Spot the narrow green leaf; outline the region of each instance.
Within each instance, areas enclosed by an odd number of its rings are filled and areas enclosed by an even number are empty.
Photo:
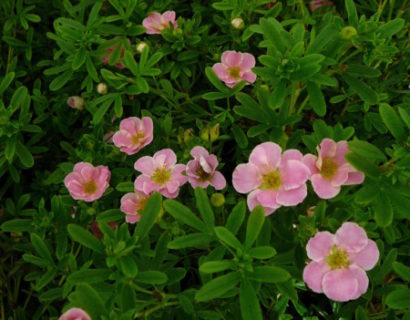
[[[358,17],[354,1],[352,0],[345,0],[345,4],[346,10],[348,17],[349,25],[353,26],[357,26],[358,22]]]
[[[192,247],[200,247],[208,245],[212,240],[212,236],[208,234],[202,233],[193,233],[191,234],[182,236],[177,238],[173,240],[168,243],[167,248],[176,250],[181,249]]]
[[[101,283],[107,280],[107,279],[111,273],[111,271],[107,269],[88,269],[84,270],[79,270],[72,273],[68,276],[67,281],[75,285],[81,283],[90,283],[88,284],[97,283]]]
[[[252,258],[259,259],[268,259],[272,257],[276,254],[276,250],[272,247],[266,246],[259,246],[261,247],[257,247],[251,248],[248,252],[248,253]]]
[[[393,262],[393,268],[396,274],[400,276],[404,281],[410,282],[410,267],[405,265],[405,264],[398,262]]]
[[[110,98],[106,100],[102,103],[94,114],[93,113],[93,118],[92,122],[94,125],[98,124],[103,120],[104,116],[107,112],[112,104],[115,98],[111,97]]]
[[[83,47],[81,47],[75,54],[73,58],[72,65],[72,69],[74,70],[78,70],[86,61],[87,56],[87,52],[85,48]]]
[[[164,201],[164,206],[165,210],[169,213],[178,221],[182,223],[190,226],[198,230],[198,231],[207,232],[207,229],[205,225],[189,208],[175,200],[169,199]]]
[[[381,103],[379,108],[379,112],[382,119],[384,123],[388,129],[395,138],[399,140],[403,140],[406,139],[406,135],[404,127],[402,122],[396,112],[391,106],[386,103]]]
[[[28,149],[24,144],[22,144],[20,140],[17,140],[16,143],[16,153],[17,155],[24,167],[29,168],[33,166],[34,164],[34,159],[32,155]]]
[[[166,274],[162,272],[153,270],[149,271],[147,271],[139,272],[137,276],[135,278],[136,281],[141,283],[154,285],[158,284],[159,285],[165,284],[168,280],[168,278]]]
[[[229,216],[227,220],[226,227],[229,230],[234,234],[236,234],[241,226],[245,218],[246,210],[246,205],[245,201],[242,200],[238,202],[238,203],[233,209]]]
[[[42,238],[36,234],[34,233],[33,232],[30,236],[31,242],[35,250],[39,255],[41,257],[49,261],[49,263],[53,265],[54,263],[53,259],[49,250],[46,244]]]
[[[361,306],[359,306],[356,308],[355,315],[355,319],[358,320],[367,320],[368,318],[366,310]]]
[[[14,220],[9,220],[2,223],[0,227],[3,232],[23,232],[30,231],[32,228],[32,219],[12,219]]]
[[[208,79],[214,86],[217,89],[221,92],[224,93],[228,93],[229,91],[229,90],[219,79],[211,67],[206,67],[205,72],[206,75]]]
[[[123,61],[126,66],[131,72],[134,76],[138,76],[139,75],[139,71],[138,66],[131,52],[127,50],[124,55]]]
[[[381,227],[386,227],[390,225],[392,223],[393,219],[393,210],[390,198],[384,193],[382,191],[377,198],[374,203],[375,219],[376,223]]]
[[[142,241],[149,233],[160,213],[162,209],[162,196],[158,193],[153,193],[147,201],[145,207],[141,213],[141,217],[138,223],[135,231],[135,235]]]
[[[258,237],[264,223],[265,219],[265,215],[264,208],[261,206],[257,206],[250,214],[247,224],[246,233],[245,247],[248,249],[252,247],[253,243],[255,242]]]
[[[9,86],[13,80],[15,76],[15,73],[13,72],[9,72],[2,80],[0,83],[0,96],[2,95]]]
[[[359,155],[367,158],[384,162],[387,160],[386,157],[382,151],[375,146],[365,141],[362,141],[356,139],[348,143],[349,146],[349,150]]]
[[[272,283],[276,283],[283,282],[289,279],[290,278],[290,274],[285,270],[281,268],[273,266],[257,266],[259,267],[255,267],[253,272],[249,274],[249,279],[251,279],[259,282]]]
[[[263,320],[261,308],[255,291],[251,283],[245,278],[241,283],[240,288],[239,295],[239,299],[241,314],[243,320]]]
[[[248,145],[248,141],[247,137],[240,127],[238,125],[234,124],[232,124],[231,131],[237,144],[241,149],[245,149]]]
[[[120,266],[123,273],[126,277],[132,279],[136,277],[138,273],[138,268],[135,259],[130,255],[126,255],[128,256],[122,256],[119,260]]]
[[[81,226],[74,224],[69,224],[67,227],[68,232],[70,236],[74,241],[78,242],[84,246],[95,251],[99,253],[103,253],[104,251],[104,247],[100,241],[92,234]]]
[[[215,219],[214,214],[207,195],[206,191],[202,188],[198,186],[195,190],[196,205],[198,209],[202,219],[210,230],[212,230],[215,224]]]
[[[72,304],[84,310],[90,315],[92,319],[99,319],[101,315],[106,315],[107,313],[104,301],[96,290],[88,284],[82,283],[76,286],[77,287],[74,293],[70,296],[70,300]]]
[[[218,238],[222,243],[227,245],[231,247],[236,249],[240,249],[242,248],[242,244],[240,242],[235,236],[235,235],[230,232],[229,230],[224,227],[215,227],[215,232]]]
[[[236,287],[239,282],[241,277],[239,272],[233,272],[222,276],[218,277],[205,284],[195,295],[195,300],[200,302],[215,299],[221,296],[230,290]]]
[[[373,105],[377,103],[378,99],[377,93],[371,88],[366,84],[357,78],[353,77],[349,75],[345,74],[343,77],[344,79],[349,85],[359,96],[362,100],[366,102],[370,105]]]
[[[282,29],[283,30],[279,22],[274,18],[267,18],[269,19],[262,18],[259,23],[261,28],[263,32],[264,38],[270,41],[273,46],[280,52],[284,52],[286,48],[286,43],[281,33]]]
[[[231,269],[234,265],[233,261],[229,260],[221,260],[219,261],[212,261],[206,262],[200,265],[199,270],[200,272],[207,273],[207,274],[219,272],[224,271],[228,269]]]
[[[386,298],[386,303],[389,307],[393,309],[402,310],[408,308],[410,304],[410,289],[408,288],[399,288],[389,293]]]
[[[323,117],[326,113],[326,104],[325,99],[322,92],[317,84],[309,81],[307,84],[307,89],[312,108],[315,113],[319,116]]]

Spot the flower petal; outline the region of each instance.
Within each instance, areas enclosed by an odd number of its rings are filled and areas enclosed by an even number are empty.
[[[155,163],[152,157],[146,156],[140,158],[135,162],[134,166],[135,170],[136,170],[150,177],[156,168],[155,165]]]
[[[265,211],[265,215],[269,215],[273,213],[276,209],[280,207],[272,198],[266,195],[262,196],[262,198],[264,201],[265,205],[262,204],[258,198],[259,193],[264,192],[261,190],[254,190],[249,194],[247,198],[247,202],[249,210],[253,210],[256,206],[261,205],[263,206]]]
[[[240,66],[242,70],[248,70],[254,67],[255,65],[255,58],[252,54],[248,53],[243,53],[242,56],[242,61],[240,62]]]
[[[277,203],[278,203],[284,206],[294,206],[300,204],[306,198],[307,194],[307,189],[306,184],[304,184],[299,187],[294,189],[288,190],[282,190],[278,191],[276,199]]]
[[[368,239],[368,244],[360,251],[351,255],[350,258],[351,263],[356,265],[367,271],[367,270],[371,270],[377,263],[379,259],[379,250],[376,244],[373,240]]]
[[[236,191],[240,193],[247,193],[255,189],[260,185],[261,181],[260,174],[258,168],[254,165],[250,163],[244,164],[239,164],[235,169],[233,173],[232,183]]]
[[[281,150],[280,146],[275,143],[271,142],[266,142],[258,145],[253,149],[251,153],[249,158],[249,162],[257,166],[262,173],[276,169],[279,165],[281,160]]]
[[[250,71],[246,72],[244,72],[241,77],[241,79],[245,80],[249,83],[254,83],[256,80],[257,76],[254,72]]]
[[[349,172],[348,177],[349,178],[345,181],[344,185],[355,185],[363,183],[363,182],[365,178],[364,174],[361,172]]]
[[[230,67],[235,66],[239,66],[240,63],[242,59],[242,55],[240,52],[232,51],[224,51],[221,58],[222,63]]]
[[[343,165],[347,163],[347,159],[346,161],[345,156],[348,152],[349,153],[348,145],[347,141],[340,141],[336,143],[336,153],[334,159],[338,165],[339,166]]]
[[[162,166],[164,163],[167,168],[171,167],[175,165],[177,161],[176,155],[172,149],[166,148],[167,149],[163,149],[155,153],[153,157],[156,164],[160,164]]]
[[[368,287],[369,281],[368,277],[365,271],[362,269],[356,266],[350,266],[349,269],[358,282],[358,287],[357,294],[351,299],[356,299],[366,292]]]
[[[327,297],[335,301],[342,302],[348,301],[356,298],[358,294],[359,290],[359,282],[352,271],[348,269],[336,269],[328,272],[324,275],[322,283],[322,287],[323,291]]]
[[[295,160],[288,160],[284,163],[282,159],[283,166],[281,163],[280,175],[282,176],[280,178],[284,189],[287,190],[295,189],[306,183],[309,177],[310,171],[308,167],[301,161]]]
[[[316,165],[317,157],[311,154],[306,154],[303,158],[303,163],[308,167],[310,171],[310,175],[311,175],[315,174],[319,172],[317,167]]]
[[[211,182],[212,186],[217,190],[221,190],[225,188],[226,184],[226,180],[220,171],[216,171],[213,176]]]
[[[336,151],[337,149],[336,144],[332,139],[326,138],[324,139],[323,139],[320,145],[318,152],[319,157],[322,159],[326,157],[332,158],[336,155]]]
[[[319,174],[313,174],[310,179],[314,190],[315,192],[320,198],[325,199],[329,199],[334,197],[339,194],[340,190],[340,185],[339,187],[333,186],[330,179],[327,179],[323,177]]]
[[[227,68],[224,64],[220,63],[215,63],[212,68],[213,70],[220,80],[225,81],[227,78],[228,77]]]
[[[210,154],[209,153],[204,147],[200,146],[196,146],[192,148],[190,152],[191,156],[195,158],[195,159],[199,159],[202,155],[202,157],[206,157]]]
[[[350,253],[356,253],[364,249],[367,245],[369,241],[366,233],[364,229],[357,224],[352,222],[345,222],[336,232],[335,236],[336,244],[346,249]]]
[[[316,235],[309,240],[306,246],[306,250],[307,254],[310,259],[318,262],[326,258],[332,248],[335,244],[334,235],[327,231],[323,231],[321,232],[317,232]]]
[[[330,268],[326,263],[322,262],[318,262],[312,261],[304,268],[303,273],[303,279],[304,281],[311,290],[317,293],[322,293],[323,291],[322,286],[323,278],[326,273],[330,271]]]

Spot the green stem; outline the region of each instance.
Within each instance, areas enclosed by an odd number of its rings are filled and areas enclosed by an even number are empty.
[[[160,310],[160,309],[172,306],[179,305],[179,302],[175,302],[177,301],[173,302],[170,302],[162,304],[157,305],[154,307],[145,311],[141,312],[138,313],[134,315],[135,319],[138,319],[142,317],[146,318],[151,314],[156,311]]]

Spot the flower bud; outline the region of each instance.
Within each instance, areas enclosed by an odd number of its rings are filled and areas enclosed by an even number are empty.
[[[147,43],[143,42],[141,42],[137,44],[136,47],[137,52],[142,53],[145,48],[148,47]]]
[[[107,85],[104,83],[99,83],[97,86],[97,91],[99,94],[103,94],[102,95],[107,93],[108,89]]]
[[[236,18],[235,18],[231,21],[231,25],[236,29],[242,29],[244,26],[244,22],[242,18],[238,17]]]
[[[211,197],[211,204],[215,207],[219,207],[223,206],[225,202],[225,198],[223,194],[221,193],[213,193]]]
[[[183,139],[185,143],[190,142],[188,141],[192,138],[193,134],[193,130],[192,129],[188,129],[186,130],[185,131],[183,137]]]
[[[209,141],[210,137],[210,128],[208,127],[206,127],[202,129],[200,135],[201,139],[205,141]]]
[[[342,28],[341,32],[341,36],[346,40],[349,40],[356,36],[357,36],[357,31],[354,27],[350,26],[345,26],[347,27]]]
[[[84,106],[85,102],[83,98],[79,96],[70,96],[67,101],[67,103],[70,107],[75,109],[82,110]]]
[[[210,129],[210,138],[211,142],[212,142],[216,141],[219,137],[220,129],[219,123],[217,124]]]

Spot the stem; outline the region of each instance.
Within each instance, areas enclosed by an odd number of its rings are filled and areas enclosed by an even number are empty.
[[[152,308],[142,312],[140,312],[134,315],[135,319],[138,319],[142,317],[147,317],[154,312],[163,308],[165,308],[171,306],[179,305],[179,302],[168,302],[168,303],[156,305],[156,306]]]

